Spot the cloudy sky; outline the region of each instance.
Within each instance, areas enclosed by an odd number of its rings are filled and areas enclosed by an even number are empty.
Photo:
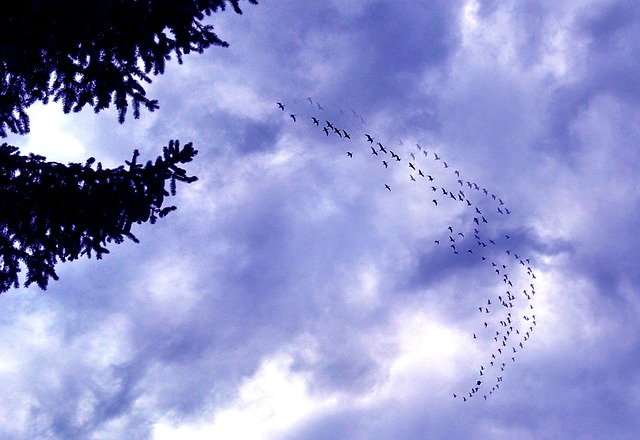
[[[502,1],[262,0],[259,6],[245,4],[242,17],[228,11],[211,17],[216,33],[231,44],[170,65],[147,91],[160,101],[160,110],[118,126],[115,112],[63,115],[58,105],[31,108],[32,134],[9,142],[61,162],[83,161],[91,155],[111,167],[125,162],[135,147],[151,160],[171,138],[194,142],[200,153],[188,169],[201,179],[178,190],[177,211],[155,225],[141,225],[134,231],[142,242],[118,245],[101,261],[87,259],[58,266],[59,279],[44,293],[35,287],[10,291],[0,296],[0,385],[0,438],[121,439],[635,439],[640,428],[640,237],[640,152],[640,5],[632,0]]]

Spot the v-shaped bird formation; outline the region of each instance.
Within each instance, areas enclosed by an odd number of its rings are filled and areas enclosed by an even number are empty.
[[[499,220],[511,215],[511,210],[501,196],[472,180],[432,147],[416,143],[409,148],[401,138],[389,144],[380,135],[369,130],[366,120],[358,112],[332,111],[329,106],[321,105],[309,96],[303,104],[277,102],[276,110],[282,112],[291,123],[307,124],[325,138],[334,137],[345,143],[345,161],[365,157],[378,163],[387,172],[398,170],[406,172],[406,179],[414,185],[420,185],[430,201],[431,209],[456,209],[458,220],[440,233],[432,244],[442,252],[448,252],[461,259],[473,259],[494,277],[495,293],[478,298],[474,309],[479,317],[477,327],[468,337],[482,344],[488,351],[483,362],[477,368],[477,376],[467,391],[452,393],[453,398],[465,403],[477,398],[486,399],[501,388],[506,371],[514,365],[536,329],[537,321],[535,304],[536,288],[536,276],[531,258],[524,255],[518,248],[518,232],[505,231],[498,226]],[[380,190],[393,194],[394,188],[390,174],[389,180],[380,182]],[[358,129],[348,128],[339,124],[347,116],[357,123]]]

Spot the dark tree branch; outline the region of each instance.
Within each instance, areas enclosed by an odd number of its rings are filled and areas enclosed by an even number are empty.
[[[151,83],[150,74],[156,75],[164,73],[165,63],[174,54],[181,64],[183,55],[193,51],[200,53],[211,46],[229,46],[213,32],[213,26],[201,24],[204,16],[225,9],[228,2],[236,13],[242,13],[238,0],[45,0],[14,2],[0,14],[0,136],[6,136],[7,131],[24,135],[30,130],[26,109],[35,102],[62,101],[64,112],[79,111],[87,104],[97,112],[106,108],[113,102],[118,110],[120,123],[124,121],[130,102],[135,118],[139,117],[141,106],[152,112],[159,107],[157,101],[147,97],[142,83]],[[257,0],[247,0],[254,5]]]
[[[138,241],[131,231],[132,223],[154,222],[174,210],[175,206],[162,207],[166,196],[175,195],[177,181],[190,183],[198,179],[188,175],[180,165],[190,162],[197,153],[190,142],[181,148],[178,141],[171,141],[163,150],[163,155],[143,166],[136,161],[140,153],[135,150],[131,161],[115,169],[103,169],[100,163],[93,167],[95,161],[92,157],[84,164],[72,163],[67,165],[45,161],[45,157],[34,155],[20,156],[17,148],[4,143],[0,148],[0,293],[19,286],[19,275],[21,263],[27,268],[25,287],[33,283],[46,290],[49,278],[58,279],[54,267],[57,261],[74,260],[85,254],[90,257],[93,251],[99,260],[108,250],[105,245],[110,242],[121,243],[125,237]]]

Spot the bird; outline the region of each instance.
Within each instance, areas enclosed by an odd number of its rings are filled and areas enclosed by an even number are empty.
[[[387,167],[388,169],[388,165],[387,161],[384,161],[384,159],[382,162],[386,169]]]
[[[278,102],[277,103],[280,109],[284,111],[285,107],[282,103]]]
[[[316,117],[312,117],[313,123],[317,126],[319,126],[319,121]]]
[[[351,138],[349,134],[346,130],[343,129],[344,137],[348,139],[352,139]]]
[[[378,143],[377,143],[380,148],[380,150],[378,151],[385,152],[383,153],[387,154],[387,150],[384,147],[379,141]]]
[[[391,189],[389,185],[387,184],[385,184],[385,188],[389,190],[390,192],[391,190]]]
[[[328,137],[329,134],[328,127],[324,127],[323,130]]]
[[[422,177],[426,177],[425,176],[421,170],[418,170],[418,174]]]
[[[367,141],[371,143],[373,143],[374,139],[371,135],[367,134],[364,135],[367,137]]]
[[[307,97],[307,100],[311,103],[309,104],[313,105],[313,102],[311,98],[309,97]]]
[[[432,201],[437,207],[438,204],[436,199],[433,199]]]
[[[296,122],[296,115],[294,114],[290,114],[290,117],[294,120],[292,121]]]
[[[347,155],[352,158],[353,157],[353,153],[349,151],[348,150]]]
[[[318,109],[323,110],[325,109],[320,105],[320,104],[316,102],[316,104],[318,108]]]
[[[440,160],[440,157],[436,154],[438,153],[434,153],[435,159],[436,160]]]
[[[410,173],[410,176],[411,180],[415,182],[416,180]]]
[[[377,156],[378,154],[378,152],[372,147],[371,146],[372,154]]]
[[[410,162],[409,163],[409,167],[413,169],[414,170],[415,170],[415,166]]]

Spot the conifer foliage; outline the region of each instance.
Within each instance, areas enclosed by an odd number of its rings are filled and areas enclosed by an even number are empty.
[[[229,2],[236,13],[242,13],[238,0],[37,0],[13,2],[0,15],[0,136],[6,136],[8,130],[22,135],[29,131],[29,120],[26,109],[35,102],[62,101],[64,112],[79,111],[87,104],[97,112],[109,107],[113,101],[119,113],[119,120],[123,123],[130,102],[135,118],[139,117],[141,106],[151,111],[158,108],[158,102],[147,97],[142,83],[151,83],[150,75],[163,74],[166,62],[173,54],[181,64],[183,55],[194,51],[200,53],[210,46],[228,46],[213,31],[213,26],[201,23],[205,16],[224,9]],[[257,0],[247,0],[255,5]]]
[[[81,111],[87,105],[97,113],[114,103],[122,123],[131,105],[135,119],[139,117],[141,106],[152,112],[159,107],[157,101],[147,96],[143,84],[151,82],[151,76],[163,74],[166,62],[175,56],[180,64],[184,54],[199,53],[212,46],[229,46],[213,32],[213,27],[203,23],[204,17],[230,6],[241,15],[240,0],[31,0],[13,2],[0,13],[0,137],[6,137],[9,132],[22,135],[29,132],[28,107],[37,102],[61,101],[64,113]],[[131,231],[132,223],[154,222],[177,208],[163,205],[166,196],[175,195],[177,182],[190,183],[198,179],[179,166],[191,161],[198,152],[190,142],[183,146],[172,139],[155,162],[149,161],[143,166],[137,162],[137,149],[131,161],[115,169],[105,169],[91,157],[85,164],[73,163],[66,165],[49,161],[38,155],[21,155],[18,148],[7,144],[0,145],[0,293],[20,285],[19,274],[26,266],[25,287],[34,284],[45,290],[49,280],[58,278],[54,267],[58,261],[70,261],[94,253],[98,259],[107,252],[106,243],[121,243],[125,237],[138,241]]]
[[[73,163],[67,165],[46,161],[44,157],[32,154],[28,156],[19,155],[17,148],[6,144],[0,145],[0,293],[19,286],[19,276],[21,262],[27,267],[25,286],[35,283],[42,289],[46,289],[49,278],[58,279],[54,267],[57,261],[70,261],[86,254],[90,258],[93,251],[98,259],[109,252],[105,246],[108,242],[121,243],[125,237],[137,242],[137,238],[131,233],[132,223],[154,222],[177,208],[173,206],[163,207],[164,197],[175,194],[177,181],[190,183],[198,179],[189,175],[179,165],[190,162],[197,152],[190,143],[181,147],[179,141],[171,141],[163,149],[163,155],[143,166],[136,161],[140,153],[136,150],[131,161],[115,169],[105,169],[91,157],[85,164]],[[164,186],[168,182],[169,190]]]

